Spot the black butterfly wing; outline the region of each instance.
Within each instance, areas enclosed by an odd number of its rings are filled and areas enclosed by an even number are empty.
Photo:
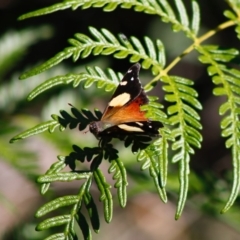
[[[136,63],[130,68],[124,76],[122,80],[119,84],[108,104],[104,112],[101,120],[104,121],[109,120],[114,121],[114,114],[120,110],[118,109],[120,109],[134,101],[140,94],[141,96],[141,105],[148,103],[148,99],[142,87],[141,83],[139,79],[140,64]]]
[[[124,123],[110,127],[99,133],[99,137],[110,136],[108,137],[118,138],[122,136],[131,135],[137,135],[154,137],[159,135],[159,129],[163,127],[163,125],[161,122],[155,121],[144,121],[140,122],[136,121],[137,122],[132,122]]]

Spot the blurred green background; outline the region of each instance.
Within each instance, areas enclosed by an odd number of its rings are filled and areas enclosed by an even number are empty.
[[[19,75],[53,56],[68,45],[67,40],[77,33],[89,34],[88,27],[106,28],[116,35],[123,32],[127,37],[135,36],[142,40],[146,34],[153,39],[159,38],[165,43],[168,64],[191,43],[182,33],[172,33],[170,25],[162,23],[158,17],[119,8],[115,12],[105,13],[101,9],[71,10],[60,11],[49,15],[17,22],[19,15],[57,3],[53,0],[0,0],[0,144],[0,239],[38,240],[48,236],[48,232],[35,232],[36,221],[34,214],[40,205],[57,196],[77,193],[80,183],[76,182],[54,184],[49,193],[43,197],[39,194],[39,188],[35,182],[36,177],[47,170],[56,159],[56,155],[65,155],[69,153],[72,143],[81,146],[97,146],[97,141],[90,133],[84,134],[76,130],[50,134],[46,133],[14,144],[9,144],[9,140],[15,135],[26,129],[50,118],[51,114],[58,114],[60,109],[70,110],[68,102],[79,108],[87,107],[92,110],[96,107],[102,111],[111,94],[102,92],[93,87],[85,91],[80,87],[74,89],[70,86],[57,87],[39,96],[29,103],[26,99],[28,94],[35,86],[53,76],[74,72],[84,71],[85,66],[99,66],[105,69],[109,67],[124,74],[131,65],[127,59],[118,60],[110,56],[100,56],[79,60],[74,64],[70,59],[41,74],[22,81],[18,80]],[[189,199],[183,215],[178,221],[174,221],[178,186],[177,165],[170,165],[168,186],[169,200],[168,204],[163,204],[155,192],[153,183],[146,172],[140,172],[140,164],[136,162],[129,149],[124,149],[121,143],[116,143],[128,170],[129,178],[129,189],[128,203],[125,209],[119,208],[116,196],[112,224],[106,224],[102,216],[100,233],[92,235],[94,239],[115,240],[145,239],[152,240],[159,239],[170,240],[181,239],[185,240],[240,239],[239,224],[239,198],[230,211],[223,215],[219,213],[228,197],[231,185],[231,153],[225,149],[224,140],[220,136],[218,108],[223,99],[212,96],[212,83],[206,72],[206,68],[198,62],[196,54],[192,53],[181,61],[170,74],[193,79],[204,109],[201,113],[204,140],[202,150],[197,150],[191,161],[191,167]],[[225,21],[222,13],[227,7],[226,2],[217,0],[199,0],[202,16],[202,24],[200,34],[208,31]],[[210,43],[239,48],[239,42],[231,28],[211,38]],[[143,84],[152,79],[149,72],[141,69],[140,76]],[[151,94],[159,96],[160,100],[164,103],[160,84]],[[111,183],[111,176],[107,174],[108,163],[104,161],[102,168]],[[190,1],[184,1],[190,13]],[[100,196],[94,188],[93,193],[96,199]],[[99,202],[99,209],[101,213],[103,208]]]

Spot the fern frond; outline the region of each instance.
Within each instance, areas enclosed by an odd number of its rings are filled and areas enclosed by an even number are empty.
[[[123,0],[125,1],[117,0],[113,0],[110,2],[106,0],[88,0],[84,1],[74,0],[66,0],[61,3],[54,4],[54,5],[31,12],[23,15],[18,18],[20,20],[52,13],[60,10],[64,10],[70,8],[73,10],[75,10],[80,7],[83,9],[91,8],[89,7],[103,8],[104,11],[108,12],[113,11],[119,6],[123,8],[128,9],[133,8],[135,11],[153,15],[157,15],[162,18],[163,21],[172,23],[174,31],[184,31],[189,37],[194,38],[197,33],[199,22],[199,8],[196,1],[192,1],[193,17],[191,28],[189,26],[189,21],[187,12],[182,0],[175,0],[175,4],[179,15],[179,20],[176,16],[173,9],[170,5],[166,0],[138,0]]]
[[[29,93],[28,98],[29,102],[31,100],[43,92],[56,86],[61,85],[67,85],[72,83],[73,87],[78,87],[81,82],[85,81],[84,85],[83,85],[85,89],[90,87],[93,83],[97,82],[97,88],[104,88],[105,91],[112,91],[116,86],[122,78],[122,74],[114,72],[111,68],[107,69],[107,74],[99,67],[86,67],[87,73],[86,72],[82,72],[77,74],[68,74],[54,77],[47,80],[41,84],[36,87]]]
[[[10,141],[10,143],[13,143],[19,140],[38,134],[44,132],[48,130],[52,134],[58,126],[60,131],[64,131],[67,126],[71,129],[78,127],[80,131],[86,128],[86,127],[91,121],[95,121],[99,119],[101,116],[101,112],[97,110],[94,111],[95,115],[92,113],[87,109],[82,109],[81,112],[75,108],[73,107],[72,106],[71,111],[73,115],[72,117],[68,112],[64,111],[60,111],[61,115],[61,117],[55,114],[52,114],[52,117],[54,120],[47,121],[39,124],[13,137]]]
[[[50,168],[49,168],[45,174],[45,175],[57,173],[64,169],[66,166],[65,159],[60,156],[58,158],[59,161],[52,164]],[[41,191],[40,191],[43,196],[48,190],[50,186],[50,183],[44,183],[42,184],[41,185]]]
[[[190,86],[193,85],[193,81],[185,78],[174,76],[163,76],[160,80],[168,85],[163,85],[163,90],[168,93],[165,96],[165,100],[169,102],[174,104],[168,107],[167,111],[170,116],[168,120],[173,127],[171,131],[172,137],[176,140],[172,145],[172,150],[177,152],[172,159],[173,162],[179,162],[179,181],[180,179],[179,199],[175,218],[178,219],[180,216],[186,201],[188,188],[188,180],[190,155],[194,153],[193,147],[200,148],[202,139],[202,137],[199,131],[202,127],[199,121],[200,117],[196,111],[192,108],[194,107],[200,110],[202,108],[201,105],[197,99],[197,92]]]
[[[111,164],[108,171],[110,173],[114,173],[113,178],[116,182],[114,186],[116,188],[117,188],[119,202],[121,207],[125,207],[126,206],[127,198],[127,184],[128,186],[126,170],[123,164],[123,162],[118,159],[115,160],[111,161]]]
[[[240,186],[240,158],[239,154],[240,150],[240,144],[239,140],[240,134],[239,118],[240,108],[240,92],[239,83],[240,71],[236,69],[227,67],[220,62],[228,62],[235,58],[239,54],[238,50],[234,49],[223,49],[217,46],[211,45],[212,46],[202,46],[197,48],[198,52],[201,53],[199,60],[204,63],[211,64],[208,68],[208,73],[212,78],[214,84],[217,85],[213,90],[214,95],[219,96],[225,95],[227,97],[227,101],[220,106],[219,111],[220,115],[225,115],[221,122],[222,136],[227,138],[225,145],[232,150],[233,162],[234,169],[233,172],[233,183],[231,193],[227,202],[225,206],[221,212],[225,212],[232,206],[238,195]]]
[[[90,27],[89,29],[95,40],[83,34],[76,34],[74,39],[70,39],[69,41],[72,46],[64,49],[64,50],[42,64],[28,71],[20,76],[20,79],[24,79],[29,77],[40,73],[58,64],[65,59],[72,57],[75,62],[79,57],[84,58],[88,57],[90,53],[97,55],[101,54],[104,55],[108,55],[113,54],[114,57],[119,58],[125,58],[130,54],[130,62],[137,62],[142,58],[142,67],[146,69],[150,68],[152,65],[152,71],[155,75],[161,70],[163,66],[161,66],[163,58],[160,56],[162,52],[162,44],[158,39],[155,46],[151,39],[145,36],[145,40],[146,50],[145,49],[140,41],[135,37],[131,37],[129,41],[121,39],[121,43],[114,36],[112,33],[105,29],[101,29],[99,32],[96,28]],[[42,88],[47,89],[52,85],[62,84],[64,83],[66,84],[74,80],[76,76],[71,74],[65,77],[55,78],[46,83]],[[78,79],[75,81],[78,83]]]
[[[149,172],[151,177],[153,178],[155,185],[160,197],[165,204],[167,201],[167,197],[165,189],[167,173],[167,151],[168,145],[166,144],[166,140],[164,134],[161,138],[157,140],[146,148],[146,149],[140,151],[136,159],[140,162],[144,161],[143,162],[141,169],[144,170],[148,168],[149,168]]]
[[[66,196],[57,198],[47,203],[40,208],[38,210],[35,216],[37,217],[41,217],[50,212],[62,207],[69,206],[77,203],[79,200],[78,196],[72,195],[68,195]]]
[[[67,182],[75,180],[88,179],[90,173],[81,173],[83,174],[68,172],[70,173],[63,172],[59,172],[57,173],[49,174],[49,173],[45,175],[39,177],[37,181],[39,183],[51,183],[56,181]]]
[[[76,219],[83,234],[84,239],[88,239],[91,234],[90,230],[84,215],[80,212],[83,199],[85,195],[89,189],[89,184],[91,184],[91,178],[92,174],[90,172],[86,178],[85,177],[86,181],[80,188],[79,194],[75,196],[74,195],[70,196],[66,196],[57,198],[42,206],[37,212],[35,216],[37,217],[41,217],[48,213],[63,207],[68,206],[72,206],[70,214],[52,217],[47,219],[43,221],[37,225],[36,230],[40,231],[48,229],[52,227],[60,226],[62,225],[66,225],[65,228],[64,233],[60,233],[52,235],[47,239],[56,239],[56,237],[67,239],[65,238],[72,239],[76,239],[76,234],[74,228],[74,223],[75,219]],[[84,173],[78,174],[80,173],[61,173],[68,175],[85,175]],[[66,177],[71,181],[75,178],[71,178]],[[44,178],[44,175],[40,177],[40,178]]]
[[[111,190],[110,192],[111,185],[109,185],[106,181],[104,176],[100,170],[98,169],[96,169],[93,173],[95,181],[101,194],[100,197],[100,201],[102,201],[104,205],[104,214],[105,220],[108,224],[111,221],[113,212],[113,204]]]
[[[59,127],[60,132],[61,131],[65,130],[64,129],[57,120],[52,120],[42,123],[39,124],[34,127],[31,128],[13,137],[10,141],[10,143],[13,143],[17,141],[34,135],[39,134],[48,130],[51,134],[55,129],[55,128]]]

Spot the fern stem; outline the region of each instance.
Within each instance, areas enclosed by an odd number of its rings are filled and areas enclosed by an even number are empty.
[[[163,76],[167,76],[168,72],[186,55],[188,54],[195,49],[195,47],[200,45],[201,43],[214,35],[220,31],[237,24],[234,21],[230,20],[221,24],[213,30],[210,31],[206,33],[200,37],[195,39],[194,43],[187,48],[177,57],[164,69],[151,81],[147,84],[146,84],[145,88],[146,88],[156,82]]]
[[[75,218],[78,213],[78,212],[81,207],[82,203],[82,199],[85,192],[89,183],[89,179],[91,179],[92,175],[91,173],[88,178],[86,182],[84,182],[82,186],[81,185],[80,190],[78,194],[79,201],[75,204],[74,205],[70,213],[71,217],[71,219],[67,224],[65,228],[64,233],[65,237],[68,238],[70,234],[71,235],[73,231],[72,227],[74,226],[74,222]]]
[[[206,33],[200,37],[201,38],[196,39],[196,41],[198,44],[198,45],[207,39],[211,37],[217,33],[225,29],[234,25],[236,25],[236,22],[235,22],[231,20],[228,21],[223,23],[218,26],[214,29]]]
[[[166,74],[180,61],[183,57],[192,51],[195,47],[195,46],[199,46],[201,43],[214,35],[220,31],[224,29],[232,26],[236,24],[234,21],[231,20],[221,24],[213,30],[210,31],[206,33],[200,37],[195,39],[194,43],[188,47],[188,48],[183,51],[181,55],[176,58],[170,63],[166,69],[164,69],[163,73]]]

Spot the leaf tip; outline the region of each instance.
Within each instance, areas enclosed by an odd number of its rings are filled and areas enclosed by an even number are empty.
[[[175,218],[176,222],[180,217],[180,214],[178,213],[176,213]]]
[[[11,143],[11,144],[16,142],[20,140],[22,138],[18,138],[14,137],[10,139],[9,143]]]

